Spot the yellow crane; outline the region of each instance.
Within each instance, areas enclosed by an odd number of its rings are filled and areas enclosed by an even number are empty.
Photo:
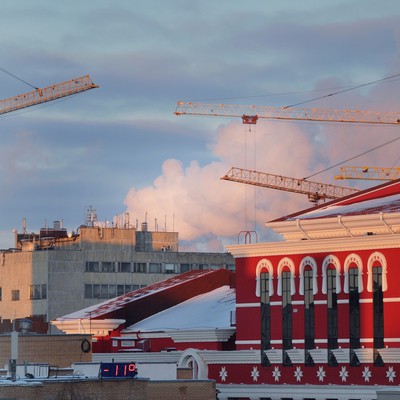
[[[176,109],[174,113],[177,115],[192,115],[238,117],[242,118],[244,124],[256,124],[259,118],[269,119],[332,122],[360,123],[373,124],[392,124],[396,125],[400,124],[400,112],[385,112],[362,110],[341,110],[314,108],[309,109],[305,108],[241,105],[215,104],[196,102],[192,102],[178,101]]]
[[[99,87],[95,85],[87,74],[81,77],[75,78],[67,81],[42,88],[38,88],[32,91],[15,96],[10,97],[0,101],[0,114],[3,114],[39,104],[51,101]]]
[[[364,166],[342,166],[340,169],[340,174],[334,177],[335,180],[355,179],[362,180],[377,180],[388,181],[398,179],[400,178],[400,167],[386,167]]]
[[[351,188],[315,182],[309,181],[305,179],[300,179],[251,170],[242,168],[232,167],[220,180],[224,180],[242,183],[267,188],[275,189],[295,193],[306,194],[310,202],[317,204],[320,200],[324,201],[327,199],[336,199],[358,192],[358,189]]]

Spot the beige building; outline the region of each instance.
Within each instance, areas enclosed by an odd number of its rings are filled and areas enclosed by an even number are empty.
[[[15,249],[1,250],[0,255],[0,314],[3,331],[7,331],[11,320],[23,318],[31,318],[48,322],[56,318],[159,281],[176,274],[196,269],[216,269],[221,268],[234,269],[234,259],[229,253],[204,253],[178,252],[178,232],[152,232],[147,230],[147,224],[143,223],[140,230],[130,227],[103,227],[91,225],[82,225],[76,233],[69,234],[57,220],[52,228],[41,229],[39,234],[33,233],[15,233]]]

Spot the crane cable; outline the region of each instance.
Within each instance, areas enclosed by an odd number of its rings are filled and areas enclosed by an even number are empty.
[[[26,81],[10,72],[1,67],[0,66],[0,70],[12,77],[18,80],[35,89],[36,90],[39,88],[35,86]]]
[[[362,84],[345,89],[315,98],[307,100],[297,103],[293,104],[283,107],[285,109],[293,107],[307,103],[322,99],[343,93],[363,87],[378,83],[400,76],[400,73],[394,75],[370,82]]]
[[[400,139],[400,136],[396,138],[389,141],[374,147],[375,148],[370,149],[359,154],[355,156],[342,161],[324,169],[320,171],[310,175],[302,179],[306,180],[314,176],[327,171],[340,165],[347,162],[369,153],[373,151],[383,147],[396,141]]]

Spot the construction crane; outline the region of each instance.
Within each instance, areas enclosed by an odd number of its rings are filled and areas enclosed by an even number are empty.
[[[303,179],[298,179],[251,170],[233,167],[220,179],[231,181],[262,187],[280,190],[290,192],[304,194],[308,196],[309,201],[315,204],[322,200],[339,198],[358,192],[358,189],[350,188],[315,182],[310,181]]]
[[[396,125],[400,124],[400,112],[382,112],[362,110],[337,110],[314,108],[309,109],[305,108],[280,107],[266,106],[244,105],[215,104],[178,101],[177,107],[174,113],[177,115],[192,115],[238,117],[242,118],[244,124],[256,124],[259,118],[269,119],[332,122],[360,123],[373,124],[392,124]]]
[[[38,88],[32,91],[5,99],[0,101],[0,114],[3,114],[39,104],[51,101],[92,89],[97,88],[99,86],[94,84],[88,75],[80,77],[68,81],[42,88]]]
[[[362,180],[377,180],[388,181],[398,179],[400,178],[400,167],[395,167],[391,168],[387,167],[355,166],[342,166],[340,169],[340,174],[334,177],[335,180],[355,179]]]

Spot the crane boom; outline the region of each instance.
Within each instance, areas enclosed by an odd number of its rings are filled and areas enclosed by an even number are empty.
[[[68,81],[53,85],[43,88],[39,88],[33,91],[1,100],[0,101],[0,114],[3,114],[28,107],[47,102],[95,88],[99,87],[94,84],[88,75],[80,77]]]
[[[400,178],[400,167],[388,168],[390,167],[380,167],[362,166],[364,167],[356,166],[342,166],[340,170],[340,174],[335,176],[334,179],[339,180],[349,179],[370,180],[377,180],[388,181],[398,179]]]
[[[266,106],[244,105],[214,104],[178,101],[177,107],[174,113],[177,115],[193,115],[214,116],[237,117],[242,118],[244,123],[250,123],[255,124],[259,118],[269,119],[332,122],[361,123],[374,124],[400,124],[400,112],[384,112],[361,110],[338,110],[314,108],[309,109],[305,108],[280,107]]]
[[[250,170],[233,167],[220,179],[268,188],[308,195],[309,200],[316,204],[321,200],[340,198],[360,191],[357,189],[326,184],[314,182],[303,179],[299,179]]]

